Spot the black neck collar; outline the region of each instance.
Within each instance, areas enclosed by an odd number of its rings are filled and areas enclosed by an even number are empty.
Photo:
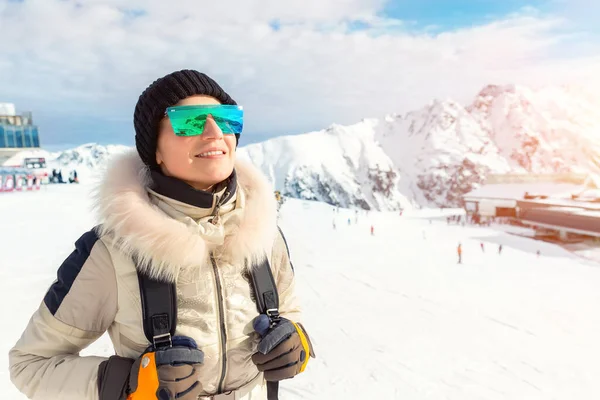
[[[196,207],[209,209],[213,207],[214,197],[214,193],[207,191],[194,189],[192,186],[176,178],[163,175],[161,172],[152,169],[151,174],[152,181],[150,188],[157,193],[170,198]],[[225,198],[220,199],[220,204],[225,204],[236,193],[237,181],[235,168],[227,180],[227,186]]]

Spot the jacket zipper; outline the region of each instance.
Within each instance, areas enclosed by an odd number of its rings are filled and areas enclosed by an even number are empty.
[[[215,206],[212,213],[211,214],[212,217],[210,221],[213,225],[217,224],[219,220],[219,212],[220,208],[225,201],[227,200],[230,193],[231,192],[227,190],[223,195],[223,196],[219,198],[219,196],[215,194]]]
[[[216,261],[212,253],[211,252],[210,257],[213,268],[215,278],[217,294],[218,294],[218,299],[219,317],[221,329],[221,342],[222,364],[222,373],[219,381],[218,388],[218,393],[223,393],[223,384],[226,376],[227,358],[226,347],[227,337],[224,312],[222,287]]]

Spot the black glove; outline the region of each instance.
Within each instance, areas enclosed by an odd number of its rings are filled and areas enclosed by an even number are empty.
[[[151,347],[135,360],[116,356],[111,357],[100,365],[98,376],[99,400],[149,400],[153,399],[162,400],[188,400],[197,399],[202,389],[199,384],[199,366],[203,363],[204,355],[191,338],[181,337],[173,337],[172,346],[155,350]]]
[[[267,381],[278,381],[291,378],[304,371],[310,357],[315,357],[312,345],[309,337],[301,324],[292,322],[282,317],[277,324],[266,332],[256,329],[263,336],[258,347],[258,352],[252,356],[252,361],[256,364],[259,371],[264,372],[264,376]],[[255,326],[265,325],[259,321]],[[264,316],[262,315],[258,317],[264,320]]]

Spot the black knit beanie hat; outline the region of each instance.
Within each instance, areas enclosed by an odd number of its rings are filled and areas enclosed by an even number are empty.
[[[164,116],[166,109],[174,105],[181,100],[194,95],[205,95],[215,97],[221,104],[232,105],[237,104],[215,81],[205,74],[194,70],[179,70],[156,80],[140,95],[134,111],[134,121],[136,149],[144,163],[152,169],[157,170],[156,155],[159,122]],[[236,134],[236,146],[240,135]]]

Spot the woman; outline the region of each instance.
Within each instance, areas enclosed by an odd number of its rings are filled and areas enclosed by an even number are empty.
[[[140,96],[134,112],[136,152],[124,154],[111,163],[95,195],[100,224],[77,241],[75,250],[58,269],[58,276],[10,354],[11,379],[18,389],[32,399],[194,399],[198,398],[231,399],[267,399],[266,382],[290,378],[303,371],[312,353],[312,346],[300,322],[301,315],[294,287],[294,276],[285,241],[276,224],[276,203],[269,184],[259,171],[249,164],[236,159],[236,150],[243,119],[241,107],[212,79],[197,71],[181,70],[156,80]],[[170,338],[164,347],[150,343],[144,333],[139,275],[175,284],[177,309],[176,337]],[[249,271],[265,259],[269,262],[279,296],[280,319],[267,320],[267,329],[259,334],[252,328],[267,317],[259,315],[248,277]],[[110,333],[116,355],[109,358],[78,356],[79,352],[106,332]]]

